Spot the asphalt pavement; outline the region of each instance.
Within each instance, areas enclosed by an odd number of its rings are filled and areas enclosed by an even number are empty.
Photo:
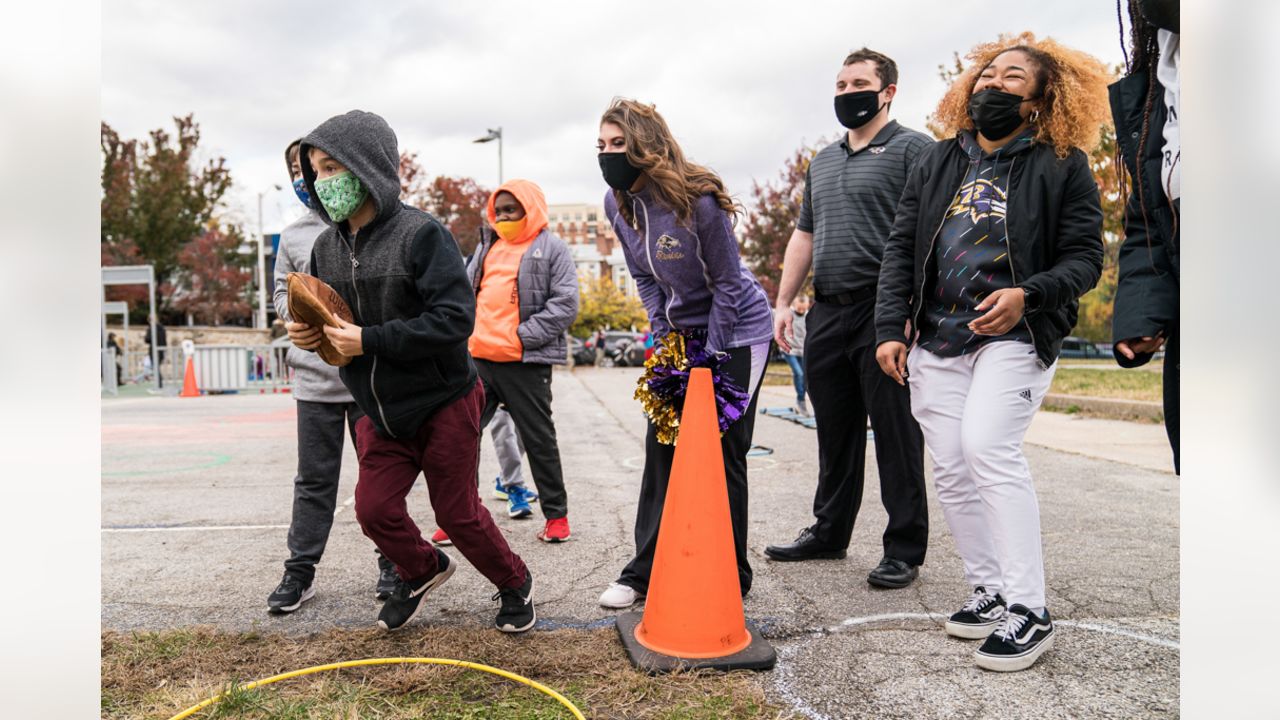
[[[1059,622],[1057,644],[1030,672],[989,674],[972,665],[973,643],[948,638],[940,624],[968,595],[959,560],[930,486],[931,547],[919,581],[904,590],[876,590],[864,578],[878,560],[886,516],[878,498],[874,453],[869,453],[867,492],[846,560],[775,564],[762,556],[765,544],[791,540],[809,521],[817,468],[816,433],[778,417],[757,417],[755,443],[767,449],[749,461],[751,492],[750,546],[756,581],[744,607],[779,650],[780,664],[757,678],[777,702],[809,718],[1105,718],[1167,717],[1178,713],[1179,635],[1179,483],[1162,457],[1160,426],[1040,414],[1028,436],[1027,455],[1035,477],[1041,508],[1050,610]],[[317,577],[318,595],[293,616],[268,616],[264,600],[281,576],[296,457],[295,403],[289,394],[107,398],[102,401],[102,624],[104,629],[166,629],[197,625],[303,635],[333,627],[369,627],[379,608],[372,594],[377,573],[372,546],[359,530],[351,505],[358,466],[348,446],[334,529]],[[609,626],[614,616],[595,601],[628,559],[643,456],[644,418],[631,396],[638,370],[582,368],[554,373],[554,409],[568,489],[572,541],[553,547],[534,539],[542,518],[511,520],[500,501],[488,499],[497,466],[487,434],[481,464],[481,491],[499,526],[536,575],[539,629]],[[417,622],[492,627],[492,588],[466,561]],[[410,495],[410,508],[426,533],[435,528],[422,483]],[[790,405],[790,387],[766,387],[761,407]]]

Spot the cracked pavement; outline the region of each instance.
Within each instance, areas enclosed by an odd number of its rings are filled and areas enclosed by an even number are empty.
[[[1176,475],[1149,468],[1150,461],[1117,462],[1115,449],[1096,457],[1027,444],[1041,505],[1050,611],[1061,621],[1055,646],[1028,672],[998,675],[976,669],[971,659],[974,643],[945,637],[939,616],[953,612],[969,593],[930,482],[930,550],[919,580],[904,590],[879,590],[866,585],[865,574],[878,562],[885,515],[879,500],[873,451],[869,454],[866,493],[847,559],[775,564],[762,556],[765,544],[789,540],[809,522],[817,458],[815,432],[788,421],[758,416],[754,441],[774,452],[751,460],[750,544],[756,581],[745,608],[779,650],[779,667],[756,678],[777,702],[809,718],[1107,718],[1164,717],[1178,714],[1179,632],[1179,487]],[[339,510],[317,580],[317,596],[293,616],[268,616],[264,601],[281,576],[296,457],[294,400],[286,394],[104,400],[102,404],[102,627],[120,630],[212,625],[225,629],[307,634],[333,627],[368,627],[376,618],[374,554],[349,505]],[[503,502],[489,498],[497,466],[487,434],[481,461],[481,493],[502,531],[536,576],[539,628],[607,626],[614,614],[597,606],[596,598],[630,557],[633,515],[643,459],[644,418],[631,396],[639,370],[582,368],[553,375],[554,409],[569,495],[573,540],[558,546],[543,545],[533,537],[543,521],[536,505],[534,520],[509,520]],[[466,561],[417,622],[489,627],[496,608],[492,588]],[[410,508],[425,533],[435,529],[422,483],[410,495]],[[348,444],[338,504],[352,497],[358,464]],[[763,388],[760,407],[789,406],[790,386]],[[1073,418],[1075,432],[1105,440],[1106,425]],[[1133,428],[1133,432],[1158,444],[1164,434],[1159,425]],[[1057,427],[1064,419],[1048,415],[1043,425]]]

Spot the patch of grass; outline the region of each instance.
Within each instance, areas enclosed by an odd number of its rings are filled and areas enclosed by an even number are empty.
[[[1158,402],[1162,397],[1162,374],[1154,372],[1060,367],[1056,372],[1050,391],[1051,393],[1082,396]]]
[[[765,374],[762,384],[769,386],[790,386],[793,384],[791,367],[784,362],[772,362],[767,365]]]
[[[271,635],[225,633],[205,628],[149,633],[104,633],[102,637],[102,717],[113,720],[127,718],[165,718],[228,689],[230,696],[197,714],[196,718],[298,719],[315,718],[402,720],[425,717],[464,720],[557,720],[571,716],[558,702],[532,688],[486,673],[454,667],[427,665],[393,665],[345,669],[301,677],[246,691],[249,682],[288,671],[345,660],[378,657],[438,657],[462,659],[502,668],[549,686],[569,698],[588,718],[651,720],[661,718],[696,720],[794,718],[791,714],[768,703],[755,673],[689,672],[653,677],[633,670],[612,628],[590,631],[562,630],[511,637],[488,629],[423,627],[391,635],[374,630],[335,630],[305,638]]]

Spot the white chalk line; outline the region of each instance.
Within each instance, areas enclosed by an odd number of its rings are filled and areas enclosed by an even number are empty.
[[[794,645],[782,647],[778,652],[778,665],[779,671],[774,676],[774,686],[777,691],[790,706],[795,711],[812,720],[832,720],[828,716],[815,709],[802,699],[791,687],[784,666],[798,647]]]
[[[1121,636],[1151,644],[1180,651],[1180,644],[1176,641],[1108,625],[1083,621],[1067,620],[1054,620],[1055,625]],[[946,621],[948,615],[936,613],[916,613],[900,612],[850,618],[843,620],[839,625],[826,628],[825,632],[839,632],[855,626],[888,621],[911,620]]]
[[[126,528],[100,528],[103,533],[152,532],[210,531],[243,530],[286,529],[291,527],[287,524],[275,524],[271,525],[233,525],[211,526],[181,526]],[[335,510],[334,515],[335,519],[344,509],[353,505],[356,497],[352,496]]]
[[[181,526],[159,527],[123,528],[101,528],[102,533],[134,533],[159,532],[206,531],[244,530],[277,529],[286,529],[290,526],[284,523],[277,525],[238,525],[216,526]]]
[[[355,497],[354,495],[351,497],[335,510],[334,515],[335,517],[342,512],[342,510],[350,506],[354,503]]]
[[[810,706],[791,689],[784,664],[798,648],[799,644],[785,646],[779,650],[779,671],[775,676],[774,688],[791,706],[793,710],[812,720],[832,720],[828,716]],[[899,612],[847,618],[837,625],[810,631],[815,637],[825,633],[840,633],[859,626],[884,622],[908,620],[925,620],[933,622],[945,621],[948,616],[940,613],[920,613]],[[1122,628],[1084,621],[1064,620],[1055,620],[1054,625],[1120,636],[1157,646],[1180,651],[1179,642]]]

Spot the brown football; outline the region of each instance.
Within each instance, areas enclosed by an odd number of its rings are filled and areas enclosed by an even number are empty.
[[[314,276],[297,272],[291,272],[287,274],[288,309],[295,322],[299,322],[316,327],[340,327],[334,319],[335,316],[350,324],[355,321],[347,304],[333,288]],[[323,336],[316,351],[323,361],[334,366],[341,367],[351,363],[352,357],[339,353],[327,336]]]

